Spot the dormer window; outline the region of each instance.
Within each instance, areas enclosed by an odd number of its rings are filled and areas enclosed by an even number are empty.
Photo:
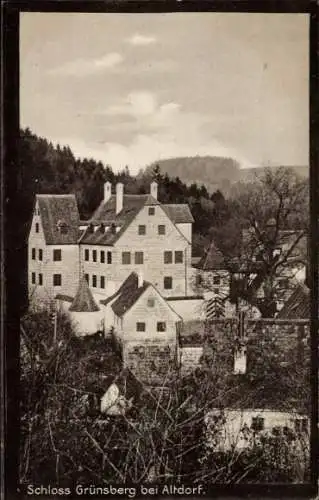
[[[111,230],[112,234],[116,234],[116,226],[113,222],[111,225]]]
[[[38,233],[39,233],[39,223],[36,223],[35,226],[35,232]]]
[[[89,232],[87,233],[93,233],[94,231],[94,229],[93,224],[89,224],[88,227],[87,231]]]
[[[68,230],[68,227],[65,221],[63,220],[59,220],[57,224],[57,228],[60,233],[63,234],[67,234]]]
[[[100,226],[100,232],[104,234],[105,232],[105,225],[102,223]]]

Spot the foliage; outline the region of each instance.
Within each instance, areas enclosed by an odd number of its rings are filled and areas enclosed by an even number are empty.
[[[185,377],[176,378],[174,373],[168,374],[166,384],[156,389],[143,388],[135,395],[132,408],[124,415],[117,417],[102,415],[99,410],[99,399],[122,369],[109,341],[98,336],[79,340],[73,336],[72,326],[64,315],[58,317],[58,340],[54,344],[50,312],[29,312],[22,320],[21,383],[21,449],[20,474],[22,482],[70,486],[75,483],[90,484],[157,482],[194,483],[203,481],[217,483],[248,481],[295,481],[298,472],[287,464],[296,462],[299,451],[282,435],[251,440],[247,450],[240,453],[236,450],[221,452],[208,446],[205,414],[215,408],[223,409],[232,403],[243,407],[252,400],[256,401],[256,392],[264,389],[272,364],[266,370],[262,378],[258,365],[253,375],[254,380],[236,376],[232,373],[233,353],[233,332],[229,326],[215,336],[207,347],[200,368]],[[211,435],[217,435],[220,421],[208,429]],[[306,476],[307,457],[306,452],[303,461],[303,480]],[[290,370],[291,386],[296,380],[296,374]],[[277,385],[283,375],[277,370]]]

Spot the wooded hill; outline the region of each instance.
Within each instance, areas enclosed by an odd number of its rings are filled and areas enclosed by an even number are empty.
[[[255,176],[264,173],[265,168],[261,167],[249,168],[241,168],[238,162],[231,158],[210,156],[201,157],[197,156],[194,157],[183,157],[160,160],[150,165],[140,172],[141,176],[151,173],[157,164],[162,172],[173,178],[177,176],[188,185],[195,182],[204,184],[209,191],[213,192],[220,189],[226,197],[231,192],[232,188],[236,183],[254,180]],[[308,166],[294,166],[289,168],[293,169],[300,177],[309,177],[309,170]],[[281,167],[271,167],[271,170],[276,171]]]

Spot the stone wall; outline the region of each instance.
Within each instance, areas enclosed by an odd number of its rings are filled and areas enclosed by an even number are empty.
[[[122,352],[123,366],[131,370],[138,380],[149,386],[155,386],[168,385],[177,372],[177,361],[176,344],[171,344],[164,342],[144,341],[143,343],[136,341],[130,341],[122,343]]]
[[[295,390],[294,386],[300,383],[301,391],[305,373],[301,374],[298,381],[298,369],[307,371],[310,358],[309,335],[309,320],[299,320],[259,319],[240,322],[238,317],[232,318],[215,319],[204,323],[193,322],[195,331],[187,330],[187,333],[180,332],[178,353],[173,345],[150,342],[128,342],[123,347],[123,358],[124,366],[131,369],[134,374],[142,381],[150,385],[162,385],[170,372],[186,375],[193,371],[202,364],[212,372],[212,376],[225,379],[230,385],[237,384],[240,379],[246,388],[250,388],[254,385],[263,384],[266,380],[268,395],[272,392],[272,383],[276,384],[277,377],[280,377],[293,396]],[[247,369],[245,374],[236,374],[234,370],[235,354],[244,349]]]

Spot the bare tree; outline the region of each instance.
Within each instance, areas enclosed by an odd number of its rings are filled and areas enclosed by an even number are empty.
[[[120,361],[114,354],[110,344],[105,338],[78,339],[73,336],[72,327],[64,316],[59,317],[58,342],[53,344],[50,315],[43,312],[28,314],[22,322],[21,383],[21,451],[20,472],[21,482],[38,482],[42,484],[69,485],[76,483],[89,484],[130,483],[163,482],[167,483],[236,482],[247,479],[245,466],[251,471],[250,480],[261,481],[265,478],[260,448],[257,461],[255,448],[246,451],[244,463],[237,452],[220,454],[215,449],[207,448],[207,429],[204,416],[214,408],[226,408],[233,402],[244,408],[267,388],[269,373],[273,368],[272,362],[262,378],[258,365],[249,378],[239,377],[233,374],[234,344],[233,332],[227,321],[221,321],[219,331],[207,325],[209,335],[200,366],[187,376],[182,377],[174,370],[166,374],[160,387],[154,388],[143,387],[134,394],[133,403],[124,414],[116,416],[101,415],[99,404],[100,398],[121,370]],[[278,478],[275,469],[271,469],[271,454],[268,453],[267,478]],[[284,481],[293,481],[295,476],[288,470]],[[282,374],[278,369],[276,374],[278,386]],[[219,431],[217,424],[209,432]],[[294,372],[290,370],[290,378],[294,378]],[[252,383],[251,377],[255,377],[256,383]],[[290,382],[291,391],[295,384]]]
[[[307,260],[308,208],[308,182],[298,177],[291,169],[282,168],[274,170],[269,169],[249,183],[239,184],[233,193],[232,206],[233,218],[231,224],[241,229],[239,258],[234,259],[232,255],[227,255],[228,241],[231,236],[227,227],[218,235],[219,243],[224,253],[234,277],[233,284],[233,295],[244,299],[258,308],[264,317],[272,317],[276,313],[278,301],[285,299],[285,288],[289,287],[297,269],[306,266]]]

